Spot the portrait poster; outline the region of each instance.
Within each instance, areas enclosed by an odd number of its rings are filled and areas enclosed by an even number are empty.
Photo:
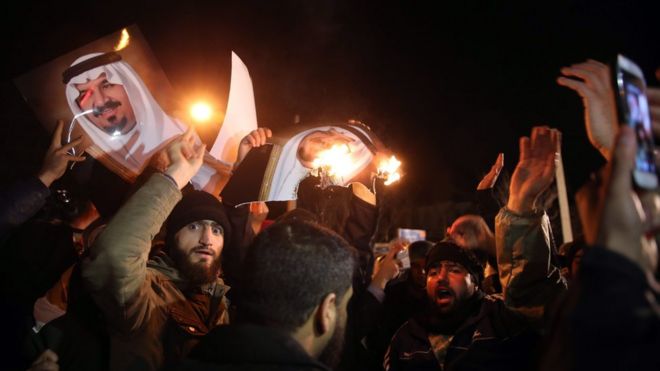
[[[75,150],[77,154],[85,151],[128,182],[132,182],[140,175],[154,155],[163,149],[172,139],[186,131],[188,124],[172,113],[182,111],[166,76],[137,26],[133,25],[63,55],[15,79],[15,83],[23,96],[47,130],[52,131],[58,119],[65,122],[63,143],[81,136],[85,139]],[[193,179],[194,187],[216,193],[227,179],[241,138],[256,127],[256,114],[251,80],[247,68],[236,54],[232,53],[232,74],[226,118],[227,124],[222,126],[214,145],[200,171]]]
[[[279,133],[275,132],[268,145],[252,149],[238,167],[221,194],[225,203],[236,206],[246,203],[262,201],[279,201],[296,200],[299,183],[316,170],[314,161],[321,152],[326,151],[337,145],[346,149],[342,156],[347,166],[341,175],[333,177],[333,184],[344,186],[357,179],[369,179],[368,175],[376,170],[374,164],[378,153],[384,150],[379,140],[366,125],[350,123],[292,127]]]

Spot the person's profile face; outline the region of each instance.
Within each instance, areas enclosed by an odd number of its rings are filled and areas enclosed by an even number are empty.
[[[335,328],[332,336],[319,356],[318,360],[332,369],[336,369],[341,361],[344,345],[345,333],[348,315],[347,310],[348,304],[353,294],[353,290],[350,286],[349,288],[339,302],[337,302],[337,310]]]
[[[82,111],[91,109],[95,109],[96,113],[88,114],[87,117],[96,127],[111,135],[120,135],[125,134],[134,128],[136,124],[136,120],[134,112],[125,89],[123,85],[110,83],[107,79],[105,73],[101,73],[96,79],[90,80],[84,83],[74,84],[79,93],[76,102]]]
[[[331,129],[323,131],[314,131],[305,136],[298,146],[298,159],[306,168],[312,168],[312,162],[316,159],[319,152],[330,149],[334,145],[347,145],[353,142],[353,139],[346,135],[334,129]]]
[[[411,261],[410,273],[410,277],[412,281],[417,287],[424,288],[426,285],[426,273],[424,267],[425,263],[425,259],[420,259],[415,261]]]

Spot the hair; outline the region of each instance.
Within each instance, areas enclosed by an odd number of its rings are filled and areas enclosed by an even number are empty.
[[[317,215],[308,210],[301,208],[296,208],[286,212],[278,217],[273,223],[279,223],[295,221],[300,221],[314,223],[319,223]]]
[[[409,257],[411,261],[418,261],[425,260],[426,256],[433,246],[432,242],[424,240],[420,240],[414,242],[409,245],[408,249],[409,253]]]
[[[355,251],[345,240],[331,230],[312,223],[294,220],[274,224],[259,234],[248,249],[243,268],[243,275],[240,281],[240,295],[236,298],[238,321],[283,329],[287,331],[292,331],[302,326],[316,308],[328,294],[335,293],[339,299],[351,286],[356,264]]]

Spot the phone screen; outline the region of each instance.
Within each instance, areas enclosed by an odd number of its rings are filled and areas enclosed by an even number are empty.
[[[635,162],[635,172],[634,176],[636,184],[644,188],[655,188],[657,184],[656,169],[654,157],[654,145],[648,101],[645,92],[645,83],[638,66],[623,56],[619,56],[616,75],[619,98],[619,119],[635,130],[637,141],[637,152]]]
[[[417,241],[426,239],[426,231],[419,229],[397,228],[397,236],[400,238],[405,239],[408,243],[412,243]]]

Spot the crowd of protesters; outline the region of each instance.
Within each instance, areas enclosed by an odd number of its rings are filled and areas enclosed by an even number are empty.
[[[34,177],[6,188],[0,198],[1,287],[4,300],[3,369],[35,370],[530,370],[607,369],[660,370],[660,315],[656,236],[660,212],[657,192],[634,188],[632,176],[637,143],[635,131],[618,123],[609,66],[592,60],[563,68],[557,82],[583,97],[587,137],[607,162],[575,196],[582,231],[575,241],[555,247],[545,201],[555,179],[556,156],[561,146],[561,133],[549,127],[532,127],[529,137],[520,137],[520,157],[506,187],[507,195],[502,203],[485,201],[478,214],[463,215],[454,221],[441,241],[391,241],[387,254],[374,257],[374,236],[381,210],[372,191],[361,185],[328,189],[319,188],[311,176],[300,184],[296,208],[267,222],[263,204],[229,208],[216,196],[190,188],[189,182],[202,165],[205,147],[196,143],[191,129],[168,145],[165,151],[169,165],[161,171],[147,170],[122,197],[89,197],[83,202],[73,202],[64,191],[51,192],[50,185],[64,175],[70,163],[86,161],[68,151],[79,143],[61,144],[62,124],[56,130],[41,169]],[[491,198],[503,165],[501,156],[476,189]],[[656,136],[660,134],[660,90],[647,89]],[[261,127],[245,137],[241,145],[255,148],[267,142],[272,132]],[[409,268],[403,270],[399,252],[408,252]],[[121,191],[107,186],[105,192]]]

